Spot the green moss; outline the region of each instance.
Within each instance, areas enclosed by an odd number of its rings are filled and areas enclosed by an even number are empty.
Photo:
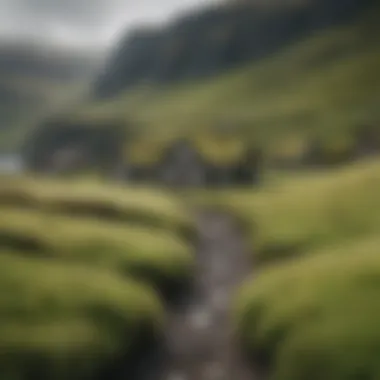
[[[208,135],[204,135],[194,139],[194,145],[204,161],[211,164],[222,165],[226,165],[235,164],[241,160],[246,152],[249,144],[243,141],[242,137],[234,136],[226,136],[215,134],[210,134]]]
[[[304,158],[307,151],[308,145],[308,141],[306,137],[302,135],[290,135],[283,138],[275,139],[272,143],[268,145],[267,150],[267,156],[268,160],[272,162],[276,162],[280,163],[290,161],[301,164]]]
[[[125,161],[134,165],[145,167],[152,167],[160,163],[168,146],[171,142],[159,140],[140,139],[127,145],[125,155]]]

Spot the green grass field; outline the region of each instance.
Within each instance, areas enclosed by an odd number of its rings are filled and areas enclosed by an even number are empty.
[[[43,369],[48,369],[48,380],[80,379],[90,376],[122,350],[132,350],[142,333],[160,334],[165,314],[162,300],[154,288],[162,289],[185,282],[192,276],[193,262],[190,243],[194,233],[194,223],[180,198],[159,189],[129,188],[86,180],[78,181],[9,177],[0,183],[0,347],[6,355],[0,355],[0,372],[5,380],[20,380],[31,374],[37,378]],[[238,292],[233,312],[236,331],[253,359],[271,367],[271,380],[380,380],[380,309],[378,301],[380,297],[380,162],[376,159],[329,171],[269,176],[262,189],[239,189],[184,195],[184,200],[221,207],[237,216],[244,226],[257,270],[255,277]],[[224,122],[231,122],[246,140],[257,141],[268,149],[292,155],[303,143],[305,137],[317,136],[330,141],[348,137],[352,128],[366,121],[377,123],[380,118],[380,33],[377,7],[357,23],[311,37],[265,61],[251,65],[208,82],[184,84],[175,88],[136,90],[108,103],[78,106],[68,118],[101,121],[108,119],[136,120],[152,139],[155,133],[164,139],[180,134],[205,131]]]
[[[376,379],[380,376],[378,360],[380,332],[378,323],[379,313],[378,299],[380,294],[379,280],[380,276],[380,266],[378,252],[380,241],[377,235],[310,252],[310,256],[280,266],[265,270],[256,280],[244,288],[239,299],[237,325],[244,342],[254,356],[264,358],[273,370],[271,378],[280,380],[291,379],[299,380],[308,379],[355,379],[359,378]]]
[[[193,258],[187,233],[192,227],[192,222],[181,202],[173,196],[159,190],[125,188],[86,181],[59,181],[32,178],[10,177],[0,182],[0,345],[2,352],[0,360],[0,372],[4,380],[26,379],[30,377],[52,379],[83,379],[96,373],[121,353],[132,354],[143,339],[151,339],[161,335],[165,316],[163,299],[168,288],[177,288],[192,278]]]
[[[201,202],[222,206],[227,210],[238,215],[251,237],[256,260],[260,263],[268,262],[296,255],[314,248],[318,248],[350,239],[354,241],[360,237],[380,231],[380,219],[378,211],[380,207],[380,196],[377,190],[380,185],[380,166],[377,159],[370,161],[364,161],[342,168],[332,170],[328,172],[305,173],[277,179],[269,177],[261,190],[255,191],[243,189],[221,191],[211,196],[200,194]]]
[[[333,380],[378,379],[380,375],[379,357],[380,337],[379,319],[380,275],[380,196],[378,191],[380,184],[380,161],[372,160],[329,172],[312,173],[269,181],[260,191],[237,190],[223,191],[210,197],[200,194],[198,202],[225,208],[241,219],[251,240],[256,269],[255,278],[245,284],[238,293],[234,313],[236,331],[253,359],[269,366],[272,380]]]
[[[191,239],[194,233],[194,225],[188,211],[180,201],[163,190],[158,189],[152,190],[140,186],[132,187],[128,192],[123,185],[107,185],[101,182],[86,178],[67,180],[51,180],[46,178],[32,177],[28,178],[15,176],[10,176],[3,179],[0,188],[0,204],[7,205],[22,205],[29,208],[50,212],[57,212],[83,218],[99,218],[107,220],[146,226],[157,229],[170,230],[174,233],[179,234],[184,238]]]
[[[32,375],[37,378],[60,379],[70,378],[81,379],[95,373],[120,352],[132,351],[147,330],[158,335],[164,317],[162,307],[156,296],[150,288],[117,275],[112,271],[100,270],[86,266],[50,260],[24,257],[13,252],[2,249],[0,253],[0,300],[1,319],[0,342],[2,353],[0,360],[0,368],[3,380],[24,379]]]

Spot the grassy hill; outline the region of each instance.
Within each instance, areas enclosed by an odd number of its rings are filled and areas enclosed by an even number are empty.
[[[78,116],[90,119],[117,115],[126,119],[138,120],[149,132],[174,134],[214,127],[227,122],[251,135],[254,139],[261,139],[265,142],[289,133],[316,133],[329,134],[347,130],[359,123],[371,120],[378,120],[380,105],[380,75],[378,69],[380,62],[380,31],[377,17],[380,13],[378,6],[352,24],[322,31],[258,63],[251,64],[215,79],[197,83],[192,81],[181,85],[156,88],[143,87],[126,93],[111,101],[91,104],[78,112]]]
[[[378,379],[380,375],[379,356],[380,329],[378,324],[380,287],[379,233],[380,229],[380,197],[377,190],[380,184],[380,161],[375,159],[327,172],[310,173],[282,178],[273,178],[259,191],[232,189],[210,194],[197,194],[199,202],[229,210],[241,220],[250,239],[255,271],[253,278],[247,281],[238,292],[234,309],[236,331],[253,362],[262,366],[269,372],[268,378],[275,380],[331,380]]]
[[[162,334],[165,320],[164,302],[168,302],[169,288],[178,291],[193,275],[193,256],[188,233],[193,231],[194,225],[180,201],[163,191],[102,185],[91,181],[55,181],[46,179],[3,177],[0,181],[0,312],[1,316],[0,339],[3,354],[0,358],[0,372],[5,380],[34,378],[55,379],[72,379],[95,378],[122,356],[125,364],[143,347]]]

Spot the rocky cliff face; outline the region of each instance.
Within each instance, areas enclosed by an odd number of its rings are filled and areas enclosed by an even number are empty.
[[[273,0],[269,4],[254,0],[229,2],[226,6],[204,10],[188,15],[161,29],[139,30],[127,36],[120,44],[96,84],[94,91],[95,97],[102,98],[112,97],[123,91],[143,83],[164,84],[207,77],[219,74],[231,68],[265,57],[291,43],[323,28],[341,24],[350,20],[358,13],[376,0],[302,0],[297,1]]]

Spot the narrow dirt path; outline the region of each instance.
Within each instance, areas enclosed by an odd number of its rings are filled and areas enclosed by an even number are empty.
[[[161,370],[152,375],[152,379],[159,380],[251,380],[255,379],[252,372],[240,357],[237,344],[232,336],[231,306],[236,288],[243,282],[250,272],[249,255],[244,245],[244,239],[238,227],[229,216],[213,212],[203,212],[198,215],[199,242],[197,253],[197,271],[194,287],[188,296],[176,310],[171,313],[167,328],[164,357],[161,358]]]

